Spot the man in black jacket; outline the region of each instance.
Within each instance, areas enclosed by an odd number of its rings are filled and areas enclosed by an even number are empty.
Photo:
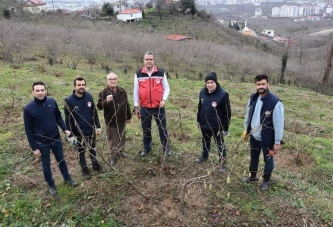
[[[219,153],[219,172],[222,173],[226,171],[224,165],[226,158],[226,148],[224,142],[224,136],[228,135],[229,126],[231,117],[231,111],[229,97],[228,93],[222,89],[220,85],[217,81],[217,77],[215,72],[209,72],[205,78],[206,85],[200,92],[199,96],[199,100],[197,116],[197,120],[198,126],[201,130],[202,134],[202,146],[203,144],[202,154],[200,158],[196,159],[196,163],[200,163],[205,162],[208,160],[211,143],[211,137],[213,136],[217,144]]]
[[[45,84],[40,81],[32,83],[32,95],[34,96],[34,100],[24,107],[24,112],[23,112],[25,131],[29,144],[33,151],[34,155],[41,158],[43,175],[49,187],[49,191],[52,195],[56,195],[56,188],[54,180],[52,176],[50,156],[50,151],[51,149],[57,162],[58,162],[60,171],[66,184],[73,186],[78,186],[79,184],[72,180],[69,173],[65,159],[64,160],[63,145],[60,137],[58,125],[68,137],[72,133],[67,128],[61,116],[61,114],[56,101],[52,98],[46,96],[47,92]]]
[[[83,178],[87,179],[91,178],[87,164],[85,155],[85,151],[88,150],[92,165],[93,169],[97,171],[103,170],[97,160],[96,152],[95,148],[96,146],[96,135],[99,135],[101,133],[100,124],[97,111],[92,97],[90,93],[85,91],[86,85],[85,79],[81,77],[77,77],[74,81],[74,87],[73,94],[67,97],[65,101],[65,109],[64,107],[66,125],[73,133],[77,137],[78,141],[78,153],[79,161],[81,168]]]
[[[132,115],[130,110],[130,106],[128,101],[127,92],[122,88],[118,86],[118,77],[113,71],[106,76],[108,86],[101,91],[99,95],[97,106],[99,109],[103,110],[106,127],[106,132],[109,143],[110,155],[110,163],[113,167],[116,164],[118,157],[124,158],[128,155],[124,152],[126,135],[126,124],[131,122]]]

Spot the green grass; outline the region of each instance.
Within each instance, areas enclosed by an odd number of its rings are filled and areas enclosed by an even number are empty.
[[[245,109],[249,96],[254,90],[253,84],[247,83],[237,84],[226,79],[218,79],[223,87],[229,92],[232,109],[231,127],[226,142],[230,158],[227,165],[230,171],[227,175],[219,175],[211,168],[217,159],[216,145],[212,147],[211,162],[201,165],[194,165],[194,159],[201,153],[201,136],[196,124],[196,112],[198,101],[198,94],[204,83],[194,79],[176,78],[169,80],[171,91],[170,97],[167,101],[168,128],[171,135],[173,155],[163,163],[163,157],[159,150],[157,127],[153,123],[153,146],[152,155],[142,159],[137,152],[141,149],[141,127],[137,118],[128,126],[126,150],[130,156],[128,160],[119,162],[119,172],[108,170],[101,174],[93,173],[93,179],[82,182],[75,152],[69,145],[65,143],[66,155],[71,173],[81,184],[79,188],[73,189],[63,185],[57,167],[54,172],[58,191],[58,197],[49,196],[40,169],[40,164],[34,159],[27,142],[23,128],[22,109],[32,98],[30,91],[32,82],[36,80],[42,80],[48,84],[48,90],[62,109],[64,98],[72,92],[75,75],[83,75],[87,81],[87,87],[96,101],[98,93],[106,86],[105,73],[99,66],[95,65],[92,73],[89,65],[81,63],[76,71],[57,64],[52,68],[40,59],[36,62],[25,63],[18,69],[13,69],[8,65],[2,63],[2,71],[0,77],[0,110],[1,120],[10,111],[0,130],[1,157],[0,174],[0,221],[4,226],[135,226],[134,222],[143,226],[168,226],[166,217],[176,226],[180,223],[165,214],[172,212],[188,226],[200,226],[203,221],[212,226],[220,226],[222,222],[229,226],[241,226],[244,222],[251,226],[275,225],[286,226],[302,226],[302,214],[308,218],[317,226],[332,225],[333,219],[331,176],[333,171],[332,142],[333,135],[331,97],[318,94],[309,90],[285,85],[271,85],[271,90],[281,98],[285,106],[286,130],[284,136],[286,144],[278,155],[271,188],[268,193],[258,192],[258,183],[244,185],[239,182],[246,175],[249,160],[248,145],[240,141],[245,113]],[[115,64],[113,70],[119,74],[119,84],[127,90],[132,107],[132,91],[134,70],[125,75],[120,64]],[[205,175],[209,170],[213,174],[202,180],[196,181],[188,187],[189,191],[185,198],[186,203],[184,214],[180,212],[179,196],[182,184],[191,178]],[[107,156],[107,144],[105,138],[101,136],[98,140],[98,150]],[[154,200],[146,201],[129,183],[128,179],[143,193]],[[300,164],[295,164],[297,150],[300,154]],[[103,125],[103,113],[99,110],[99,115]],[[263,172],[263,164],[261,159],[259,172]],[[62,75],[56,78],[53,69]],[[166,199],[171,201],[167,208]]]

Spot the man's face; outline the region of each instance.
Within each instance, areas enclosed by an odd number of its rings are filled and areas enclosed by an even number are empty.
[[[208,80],[206,83],[206,88],[208,89],[209,93],[211,93],[215,91],[217,86],[217,84],[212,80]]]
[[[154,65],[154,55],[145,55],[144,58],[144,66],[148,69],[152,69]]]
[[[35,85],[33,88],[32,95],[36,98],[40,100],[43,100],[45,97],[47,92],[45,86],[43,85]]]
[[[263,80],[257,81],[255,84],[256,89],[258,93],[262,96],[266,94],[268,90],[269,86],[268,82],[264,79]]]
[[[84,94],[85,90],[85,81],[83,80],[76,80],[76,85],[74,87],[75,93],[80,94]]]
[[[107,81],[108,85],[110,88],[114,88],[117,87],[118,82],[117,77],[118,76],[114,74],[110,74],[109,76],[108,74]]]

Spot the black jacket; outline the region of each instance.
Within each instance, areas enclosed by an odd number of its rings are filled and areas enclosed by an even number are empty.
[[[24,108],[23,114],[25,130],[26,134],[29,144],[33,151],[38,150],[38,144],[50,144],[58,140],[61,140],[59,132],[58,125],[63,131],[68,130],[61,116],[61,113],[58,107],[57,103],[54,99],[49,97],[45,97],[42,101],[36,98],[27,105]]]
[[[81,136],[85,135],[86,136],[94,134],[94,128],[100,128],[100,124],[97,111],[92,97],[90,93],[86,92],[84,94],[81,98],[75,95],[75,91],[73,91],[73,94],[69,96],[65,99],[65,106],[64,110],[65,116],[65,121],[67,126],[72,133],[76,136]]]
[[[201,90],[199,96],[199,100],[197,116],[197,121],[200,125],[201,129],[210,130],[224,131],[228,131],[231,117],[231,111],[229,97],[228,93],[222,89],[219,83],[217,83],[217,87],[215,91],[211,93],[209,93],[206,87]]]

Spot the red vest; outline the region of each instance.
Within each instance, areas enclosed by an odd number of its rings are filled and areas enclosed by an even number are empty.
[[[155,65],[151,76],[149,77],[145,68],[146,67],[144,67],[136,72],[137,77],[139,86],[139,96],[140,106],[142,107],[151,108],[155,108],[159,107],[161,100],[162,102],[164,90],[163,85],[164,70],[162,69],[158,69]]]

